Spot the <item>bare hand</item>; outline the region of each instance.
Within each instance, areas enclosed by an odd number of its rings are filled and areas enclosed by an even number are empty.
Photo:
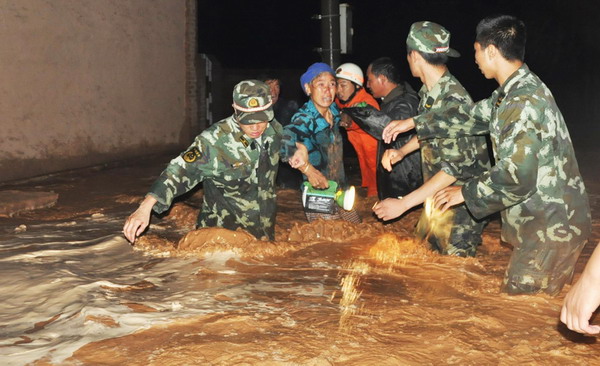
[[[156,202],[155,198],[149,195],[147,195],[136,211],[129,216],[126,220],[123,228],[123,232],[126,238],[132,243],[134,243],[137,237],[147,228],[149,224],[151,211],[153,206]]]
[[[388,171],[392,172],[392,166],[403,159],[404,158],[404,154],[402,153],[400,149],[387,149],[382,156],[381,163],[384,168]]]
[[[341,113],[341,117],[340,126],[346,128],[350,127],[352,123],[352,119],[349,115],[345,113]]]
[[[455,205],[460,204],[464,202],[464,198],[462,194],[462,186],[450,186],[439,191],[433,196],[434,202],[434,207],[441,210],[441,212],[444,212],[451,207]]]
[[[373,211],[379,219],[386,221],[396,218],[403,214],[407,209],[402,203],[402,199],[388,198],[384,200],[376,203],[373,207]]]
[[[314,188],[321,189],[327,189],[329,185],[329,182],[327,178],[318,170],[312,166],[310,166],[310,167],[305,174],[307,177],[309,182]]]
[[[580,333],[593,335],[600,334],[600,325],[590,325],[589,321],[592,316],[593,312],[597,309],[600,304],[600,290],[599,281],[591,278],[584,272],[575,285],[570,289],[565,298],[561,312],[560,319],[570,329]]]
[[[414,120],[411,118],[403,120],[394,120],[389,123],[384,129],[382,134],[382,138],[385,143],[389,143],[395,140],[397,136],[401,133],[411,130],[415,127]]]
[[[297,149],[293,156],[289,159],[289,163],[292,168],[298,169],[302,167],[306,166],[309,161],[308,158],[308,151],[305,145],[301,143],[297,142],[296,141],[296,145]]]

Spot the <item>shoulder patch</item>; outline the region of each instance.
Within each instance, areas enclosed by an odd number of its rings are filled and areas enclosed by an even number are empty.
[[[183,158],[185,162],[191,163],[196,161],[197,159],[202,157],[202,153],[200,151],[197,147],[193,147],[193,148],[187,151],[183,154]]]

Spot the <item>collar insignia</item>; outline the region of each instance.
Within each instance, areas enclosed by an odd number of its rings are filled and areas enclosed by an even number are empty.
[[[498,98],[495,105],[497,107],[499,107],[505,97],[505,95],[506,94],[502,93],[498,96]]]
[[[434,102],[434,99],[432,97],[428,97],[428,98],[425,103],[425,107],[427,110],[431,109]]]

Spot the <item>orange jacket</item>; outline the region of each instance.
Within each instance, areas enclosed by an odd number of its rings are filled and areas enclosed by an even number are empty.
[[[351,100],[344,104],[340,102],[339,98],[336,97],[335,101],[338,107],[341,109],[354,106],[362,102],[365,102],[378,110],[380,109],[378,102],[364,89],[366,88],[361,88],[354,96]],[[351,126],[347,128],[347,131],[352,131],[369,135],[363,130],[362,130],[353,120]]]

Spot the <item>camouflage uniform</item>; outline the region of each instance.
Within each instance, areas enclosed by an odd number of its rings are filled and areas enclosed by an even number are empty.
[[[434,138],[420,141],[420,145],[423,175],[425,181],[430,180],[437,172],[442,171],[458,180],[452,185],[462,185],[467,181],[479,176],[490,168],[489,158],[485,136],[464,136],[455,138]],[[424,210],[416,228],[416,236],[423,240],[427,239],[432,247],[444,254],[463,256],[474,256],[478,245],[481,243],[481,233],[485,224],[484,220],[476,220],[469,212],[463,203],[447,211],[438,219],[449,223],[450,231],[432,231],[432,223]],[[465,103],[469,104],[473,103],[468,93],[460,83],[450,72],[446,71],[430,92],[424,84],[419,93],[421,98],[418,113],[414,118],[416,124],[436,125],[441,123],[448,124],[461,124],[470,119],[469,115],[465,113],[459,113],[455,107]]]
[[[558,294],[566,282],[570,280],[575,263],[591,231],[591,220],[589,202],[566,125],[552,94],[545,84],[524,64],[495,91],[491,97],[472,106],[473,123],[459,126],[441,124],[434,126],[418,123],[417,128],[421,138],[448,137],[489,132],[492,140],[496,165],[478,178],[467,182],[462,189],[466,205],[475,217],[482,218],[501,210],[502,220],[502,239],[515,247],[504,280],[504,290],[510,293],[542,291],[552,295]]]
[[[149,194],[158,200],[153,209],[158,213],[162,213],[169,208],[174,198],[189,191],[202,181],[204,191],[202,208],[197,221],[198,227],[222,227],[233,230],[243,228],[258,238],[267,237],[274,240],[274,228],[276,212],[276,203],[275,180],[278,166],[282,127],[273,117],[273,113],[271,109],[262,120],[272,120],[260,138],[255,140],[247,136],[240,128],[238,122],[243,114],[231,116],[214,124],[200,134],[186,152],[173,159],[152,186]],[[270,99],[270,92],[264,83],[266,95],[260,94],[253,102],[250,98],[250,105]],[[237,96],[234,92],[234,103]]]

